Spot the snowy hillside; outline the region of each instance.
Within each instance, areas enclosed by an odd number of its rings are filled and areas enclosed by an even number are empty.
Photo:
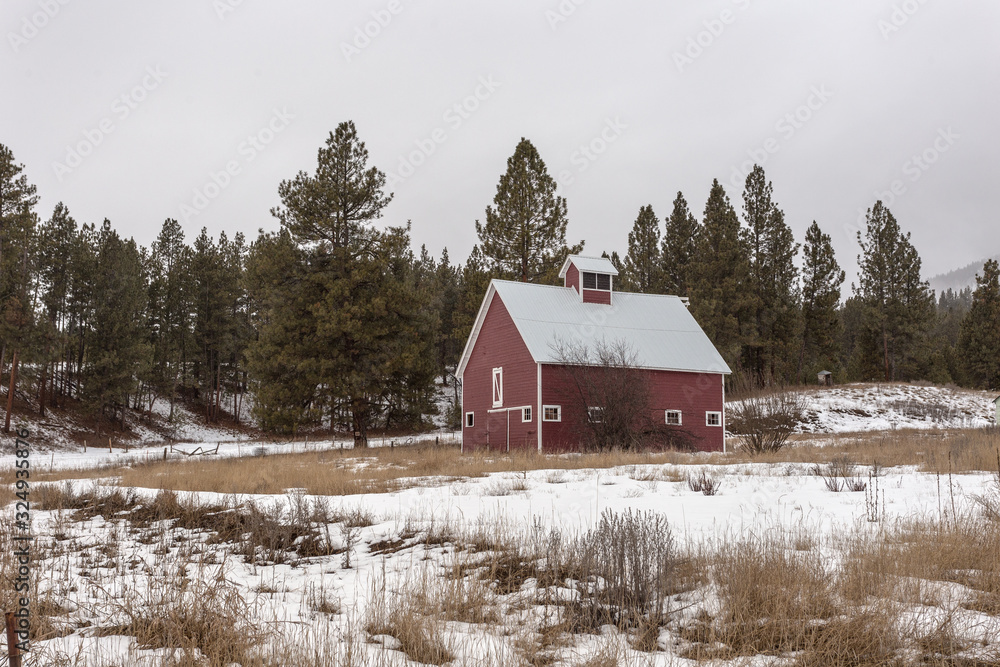
[[[805,433],[836,433],[877,431],[899,429],[933,429],[980,428],[994,425],[993,394],[955,388],[901,384],[855,384],[837,387],[811,389],[805,395],[807,408],[798,431]]]

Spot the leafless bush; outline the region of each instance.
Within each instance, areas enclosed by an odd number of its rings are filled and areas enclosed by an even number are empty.
[[[868,486],[861,475],[857,474],[856,464],[846,456],[837,456],[825,466],[817,464],[813,466],[812,473],[822,478],[828,490],[835,493],[846,490],[853,492],[864,492]]]
[[[764,389],[750,385],[741,389],[742,399],[729,405],[726,426],[731,432],[740,437],[744,450],[753,455],[780,451],[794,430],[801,423],[806,407],[804,394],[786,389]]]
[[[596,629],[607,622],[622,627],[635,627],[648,618],[657,624],[666,616],[669,597],[674,591],[673,580],[678,560],[670,527],[665,517],[654,512],[640,513],[629,510],[622,514],[605,511],[598,526],[582,538],[580,564],[584,581],[589,582],[591,596],[581,603],[582,623]]]
[[[707,496],[715,496],[720,487],[720,483],[716,477],[703,470],[696,475],[689,475],[687,478],[687,483],[690,490],[694,492],[699,492]]]
[[[689,431],[677,426],[666,426],[662,413],[652,409],[648,372],[637,366],[637,355],[625,341],[608,342],[601,340],[592,349],[585,345],[574,346],[561,342],[555,345],[555,352],[560,364],[559,371],[565,374],[569,388],[563,398],[563,408],[578,427],[577,435],[585,449],[591,450],[692,449],[694,440]]]

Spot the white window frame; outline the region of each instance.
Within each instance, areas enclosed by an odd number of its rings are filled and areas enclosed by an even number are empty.
[[[492,405],[495,409],[503,406],[503,367],[492,368]]]
[[[682,414],[683,414],[681,410],[665,410],[665,422],[667,425],[678,426],[682,425]],[[672,423],[670,419],[671,415],[676,415],[677,421]]]
[[[465,412],[465,428],[473,428],[475,424],[475,412]]]
[[[593,423],[599,423],[603,422],[604,411],[604,407],[597,406],[587,407],[588,417],[588,422]],[[594,418],[596,414],[598,418]]]
[[[599,291],[608,292],[612,291],[613,285],[613,277],[611,274],[588,271],[586,272],[581,271],[580,280],[581,288],[594,291]],[[586,287],[584,275],[594,275],[594,287]],[[600,276],[605,276],[608,280],[608,287],[604,288],[600,287]]]
[[[544,422],[561,422],[561,406],[557,405],[543,405],[542,420]],[[556,418],[552,419],[548,417],[547,412],[550,410],[556,410]]]
[[[522,408],[521,413],[522,423],[528,423],[532,421],[532,408],[530,406]]]
[[[706,411],[706,426],[713,427],[722,427],[722,412],[716,411]],[[717,419],[717,423],[712,423],[710,418],[714,415]]]

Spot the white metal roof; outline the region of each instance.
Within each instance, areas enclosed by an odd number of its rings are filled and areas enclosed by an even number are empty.
[[[613,292],[613,305],[584,303],[573,288],[493,280],[488,291],[459,366],[458,375],[462,374],[494,294],[499,295],[536,363],[560,363],[558,346],[562,344],[571,348],[586,346],[592,351],[602,342],[609,344],[625,341],[635,355],[638,368],[714,373],[731,373],[729,367],[678,296]]]
[[[559,278],[564,278],[571,262],[580,271],[609,274],[617,277],[619,273],[610,260],[602,257],[594,257],[575,255],[569,255],[565,261],[559,273]]]

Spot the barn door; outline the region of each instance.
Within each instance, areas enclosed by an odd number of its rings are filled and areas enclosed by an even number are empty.
[[[506,411],[498,411],[496,412],[489,412],[487,418],[487,436],[490,450],[499,451],[505,451],[509,448],[507,440],[508,436],[508,415]]]

